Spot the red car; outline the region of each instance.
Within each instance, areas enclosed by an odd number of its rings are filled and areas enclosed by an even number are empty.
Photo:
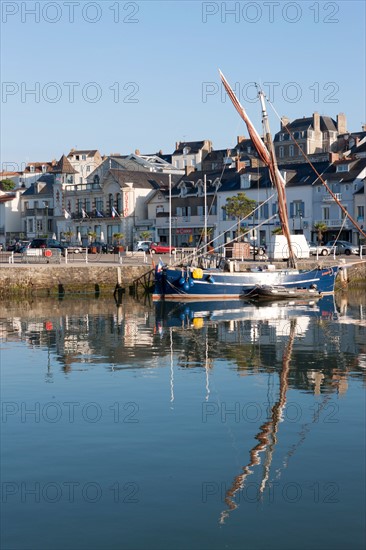
[[[170,251],[173,255],[176,251],[176,247],[170,246],[166,243],[152,243],[150,247],[150,251],[152,254],[156,253],[161,254],[170,253]]]

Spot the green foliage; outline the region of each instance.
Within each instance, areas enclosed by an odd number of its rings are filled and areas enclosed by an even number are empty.
[[[240,225],[240,221],[244,218],[251,214],[251,212],[255,209],[256,201],[251,199],[243,192],[239,192],[236,196],[230,197],[226,199],[226,204],[222,207],[225,211],[228,216],[232,216],[237,219],[238,227],[238,236],[243,232]],[[248,231],[245,229],[244,233]]]
[[[322,240],[323,234],[328,230],[328,226],[323,222],[316,222],[318,223],[314,224],[314,228],[317,232],[317,236],[319,244]]]
[[[121,245],[120,241],[124,238],[124,234],[119,232],[117,232],[113,234],[114,240],[115,238],[119,245],[120,243]]]
[[[0,188],[4,191],[10,191],[14,189],[15,188],[15,184],[14,181],[9,178],[6,178],[0,181]]]
[[[93,242],[96,238],[97,237],[97,233],[94,231],[90,231],[89,230],[88,235]]]
[[[276,227],[276,228],[272,230],[272,235],[282,235],[283,233],[282,227],[280,226]]]
[[[151,236],[151,232],[149,231],[142,231],[141,230],[140,235],[141,240],[149,240]]]
[[[66,238],[67,238],[70,242],[72,237],[74,234],[74,232],[70,230],[71,231],[66,231],[64,234]]]

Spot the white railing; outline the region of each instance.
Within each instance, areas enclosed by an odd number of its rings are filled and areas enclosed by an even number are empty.
[[[328,194],[323,197],[323,202],[333,202],[334,200],[332,195]],[[342,199],[342,194],[340,193],[335,193],[334,196],[335,196],[337,200],[341,201]]]

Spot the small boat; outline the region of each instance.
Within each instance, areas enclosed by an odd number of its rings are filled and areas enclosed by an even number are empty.
[[[287,288],[283,286],[257,285],[243,296],[248,299],[261,300],[270,300],[277,299],[281,300],[304,299],[308,298],[315,299],[319,299],[324,295],[315,288]]]

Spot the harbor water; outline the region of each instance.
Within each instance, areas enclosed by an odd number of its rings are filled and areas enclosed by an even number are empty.
[[[360,549],[365,547],[365,417],[366,305],[364,292],[353,296],[298,302],[255,304],[242,302],[181,304],[151,303],[148,298],[138,301],[124,294],[118,306],[112,299],[78,296],[3,302],[0,306],[1,426],[1,548],[5,550],[123,549],[130,550],[266,549]]]

